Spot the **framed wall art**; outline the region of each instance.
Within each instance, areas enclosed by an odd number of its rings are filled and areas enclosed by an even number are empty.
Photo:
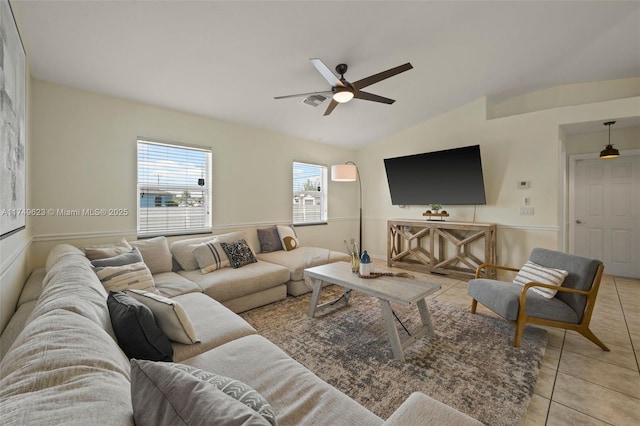
[[[26,154],[25,150],[26,142],[26,62],[24,49],[10,3],[6,0],[0,0],[0,163],[0,240],[25,228],[27,212],[26,207]]]

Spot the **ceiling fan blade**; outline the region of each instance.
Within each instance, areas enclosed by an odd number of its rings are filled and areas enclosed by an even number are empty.
[[[339,103],[336,101],[332,99],[324,114],[324,116],[330,115],[332,111],[337,107]]]
[[[333,87],[339,86],[344,87],[344,85],[338,78],[320,59],[316,58],[309,59],[316,68],[329,84]]]
[[[355,91],[354,96],[354,98],[360,99],[377,102],[388,104],[392,104],[396,101],[395,100],[377,95],[368,92],[360,91]]]
[[[322,91],[318,92],[313,92],[296,94],[280,96],[274,97],[274,99],[285,99],[290,98],[307,96],[318,95],[331,95],[333,91]]]
[[[378,73],[352,83],[353,87],[357,90],[368,86],[398,74],[409,70],[413,68],[413,67],[410,63],[406,63],[397,67]]]

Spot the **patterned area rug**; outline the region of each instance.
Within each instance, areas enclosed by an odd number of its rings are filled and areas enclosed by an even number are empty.
[[[353,291],[348,308],[342,302],[319,312],[314,320],[307,317],[310,295],[291,298],[241,314],[258,331],[320,377],[381,417],[385,419],[414,391],[420,391],[489,425],[516,425],[522,423],[533,392],[547,340],[547,332],[541,329],[527,326],[520,348],[512,348],[513,326],[507,321],[481,314],[471,315],[468,309],[428,299],[428,305],[436,333],[435,337],[423,337],[405,350],[406,363],[393,359],[378,300]],[[407,307],[391,305],[410,332],[419,328],[420,318],[415,306]],[[341,294],[342,289],[332,286],[323,290],[322,299],[328,300]],[[406,332],[398,325],[401,340],[408,336]]]

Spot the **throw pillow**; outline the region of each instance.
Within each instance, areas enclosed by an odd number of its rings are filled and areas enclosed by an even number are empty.
[[[156,324],[153,314],[149,308],[131,297],[123,293],[110,292],[107,301],[112,324],[118,343],[128,358],[147,359],[153,361],[172,361],[173,351],[169,340]]]
[[[246,241],[244,239],[234,242],[221,242],[220,244],[227,255],[229,259],[230,263],[233,268],[238,268],[253,263],[257,263],[257,260],[251,249],[248,245]]]
[[[143,262],[143,258],[137,248],[135,248],[132,250],[110,258],[98,259],[91,261],[92,266],[96,267],[117,266],[122,266],[130,264],[135,263]]]
[[[174,363],[172,364],[165,364],[174,368],[185,372],[195,377],[216,387],[222,391],[255,411],[267,420],[271,425],[276,425],[276,414],[273,408],[264,397],[250,386],[238,380],[199,369],[188,365]]]
[[[190,344],[199,342],[196,336],[195,329],[183,307],[179,302],[154,293],[138,290],[129,289],[125,293],[146,306],[151,310],[158,325],[165,335],[171,340],[185,344]]]
[[[291,227],[278,225],[277,227],[278,233],[282,243],[284,250],[289,251],[296,249],[299,245],[299,242],[294,230]]]
[[[528,260],[522,267],[512,282],[523,286],[530,282],[536,282],[561,286],[568,273],[567,271],[558,269],[549,268],[542,266]],[[552,289],[540,287],[531,287],[532,290],[537,293],[548,299],[552,298],[556,295],[557,291]]]
[[[110,244],[92,245],[86,246],[82,248],[86,256],[89,260],[93,260],[113,257],[126,252],[131,251],[132,248],[123,237],[119,242]]]
[[[202,274],[205,274],[230,265],[229,259],[223,249],[220,242],[217,242],[214,238],[214,240],[198,245],[193,251]]]
[[[129,288],[141,290],[156,291],[152,275],[144,262],[140,262],[121,266],[108,266],[95,268],[95,272],[107,291],[122,291]]]
[[[268,228],[261,229],[257,229],[257,234],[259,239],[261,250],[264,253],[276,251],[283,250],[283,246],[276,225]]]
[[[137,248],[140,252],[145,263],[153,275],[154,274],[165,272],[171,272],[173,267],[172,257],[166,237],[161,236],[159,237],[129,242],[131,246]]]
[[[131,391],[134,420],[137,426],[180,425],[207,425],[211,424],[232,425],[269,425],[269,422],[255,411],[226,394],[216,387],[184,371],[172,367],[171,364],[151,362],[141,360],[131,360]]]

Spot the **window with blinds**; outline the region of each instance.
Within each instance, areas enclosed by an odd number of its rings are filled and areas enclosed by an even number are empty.
[[[293,224],[297,225],[312,224],[321,224],[327,222],[327,166],[295,162],[293,162]]]
[[[163,235],[180,235],[211,232],[211,177],[212,153],[210,149],[185,146],[142,140],[138,140],[137,147],[138,180],[137,189],[138,206],[137,223],[137,232],[139,237],[147,237]]]

